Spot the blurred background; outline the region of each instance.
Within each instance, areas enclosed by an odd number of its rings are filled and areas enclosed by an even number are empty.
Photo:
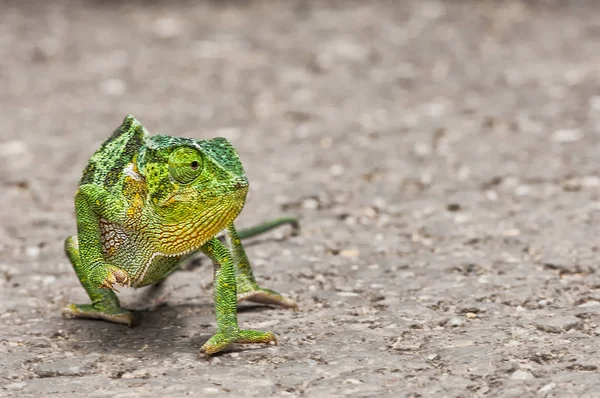
[[[215,393],[332,396],[338,394],[428,396],[523,396],[599,396],[596,307],[600,301],[596,263],[600,183],[598,160],[600,121],[600,4],[594,0],[457,1],[207,1],[57,1],[3,0],[0,11],[0,395],[92,393],[98,395]],[[64,321],[59,310],[65,303],[87,299],[61,250],[64,237],[75,232],[73,196],[87,159],[128,114],[134,114],[151,132],[199,138],[228,137],[238,149],[252,185],[248,203],[238,223],[246,226],[283,213],[301,216],[304,233],[289,240],[282,231],[248,248],[261,282],[298,300],[302,312],[248,310],[239,315],[244,325],[273,330],[280,337],[280,347],[227,353],[209,365],[194,356],[214,328],[209,268],[206,264],[171,276],[157,302],[146,300],[143,292],[125,291],[125,304],[143,313],[143,325],[134,329],[88,321]]]

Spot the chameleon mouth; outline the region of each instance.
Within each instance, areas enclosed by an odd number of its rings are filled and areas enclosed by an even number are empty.
[[[236,182],[233,187],[235,190],[239,190],[248,188],[248,184],[246,183],[240,182]]]
[[[248,189],[249,185],[248,179],[246,178],[239,178],[235,180],[233,184],[233,189],[238,190]]]
[[[218,196],[200,199],[205,203],[212,200],[220,202],[224,200],[237,200],[245,198],[248,192],[249,186],[249,181],[245,178],[240,178],[229,184],[223,184],[217,188],[222,192]],[[187,187],[184,189],[176,190],[172,192],[158,203],[158,206],[166,206],[178,202],[182,202],[186,201],[191,202],[196,201],[198,192],[194,187]]]

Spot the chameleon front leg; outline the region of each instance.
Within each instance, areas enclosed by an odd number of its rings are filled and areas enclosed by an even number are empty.
[[[75,198],[75,203],[77,218],[78,236],[70,236],[65,243],[65,250],[81,283],[91,299],[92,304],[69,304],[63,310],[63,316],[70,318],[86,318],[101,319],[117,323],[132,325],[133,319],[131,312],[121,308],[118,298],[112,290],[112,284],[129,285],[129,276],[125,271],[106,262],[102,253],[101,233],[99,225],[99,217],[111,222],[118,221],[119,214],[114,210],[124,208],[124,202],[98,187],[91,185],[82,185]]]
[[[249,261],[241,242],[240,237],[232,223],[227,229],[227,236],[234,262],[237,268],[236,278],[237,280],[237,301],[241,302],[245,300],[257,303],[276,305],[287,308],[298,309],[297,304],[292,300],[284,297],[280,294],[269,289],[261,288],[256,281]]]
[[[275,334],[268,332],[264,332],[253,330],[240,330],[237,321],[237,306],[236,269],[231,254],[217,238],[213,238],[202,247],[201,251],[212,260],[214,267],[214,297],[217,326],[217,332],[201,347],[201,351],[208,355],[214,354],[223,350],[232,343],[265,343],[276,342]]]
[[[81,318],[102,319],[111,322],[129,325],[133,325],[133,316],[131,312],[122,308],[116,295],[112,290],[104,288],[100,288],[89,280],[86,270],[83,266],[80,257],[78,240],[77,236],[71,236],[65,240],[65,251],[82,285],[92,300],[92,304],[69,304],[63,308],[63,315],[68,318]]]
[[[80,255],[82,266],[91,282],[98,287],[113,289],[114,284],[129,286],[131,282],[126,271],[107,262],[104,253],[101,240],[100,219],[119,224],[123,221],[124,215],[128,206],[125,200],[112,194],[100,187],[90,184],[81,185],[75,197],[75,204],[77,219],[78,240],[81,245]]]

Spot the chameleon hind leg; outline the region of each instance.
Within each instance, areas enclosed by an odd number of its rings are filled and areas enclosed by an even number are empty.
[[[124,324],[132,326],[133,322],[133,314],[129,311],[122,308],[116,295],[112,290],[95,286],[90,280],[82,263],[79,248],[77,236],[69,236],[65,242],[65,251],[77,275],[80,282],[89,296],[92,302],[91,304],[69,304],[63,308],[63,315],[68,318],[83,318],[100,319],[115,323]]]
[[[294,301],[272,290],[263,288],[259,286],[255,278],[249,261],[241,242],[240,236],[232,223],[228,228],[228,241],[236,268],[237,298],[238,303],[244,301],[249,301],[262,304],[276,305],[287,308],[297,309],[298,307]],[[254,228],[254,231],[260,231],[253,234],[261,233],[284,223],[288,223],[287,219],[279,219],[285,221],[281,222],[276,220],[270,224],[263,224],[268,227],[263,227],[259,226]],[[247,233],[244,237],[248,237]]]

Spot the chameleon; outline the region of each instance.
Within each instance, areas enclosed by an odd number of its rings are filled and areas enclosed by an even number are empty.
[[[240,239],[258,235],[283,225],[291,225],[294,233],[300,229],[296,218],[282,217],[238,232],[233,224],[246,202],[249,184],[237,151],[226,138],[202,140],[165,135],[151,135],[133,115],[127,115],[121,124],[90,158],[82,174],[74,200],[77,232],[65,240],[65,251],[81,284],[91,300],[91,304],[69,304],[62,310],[66,318],[91,318],[132,326],[134,321],[132,312],[122,307],[116,294],[117,286],[140,287],[159,284],[183,262],[200,252],[211,258],[213,265],[214,299],[217,331],[201,348],[200,352],[210,356],[223,350],[233,343],[278,343],[273,332],[240,329],[237,320],[237,302],[246,301],[297,309],[297,303],[276,292],[259,286]],[[226,232],[225,240],[218,239],[221,232]]]

